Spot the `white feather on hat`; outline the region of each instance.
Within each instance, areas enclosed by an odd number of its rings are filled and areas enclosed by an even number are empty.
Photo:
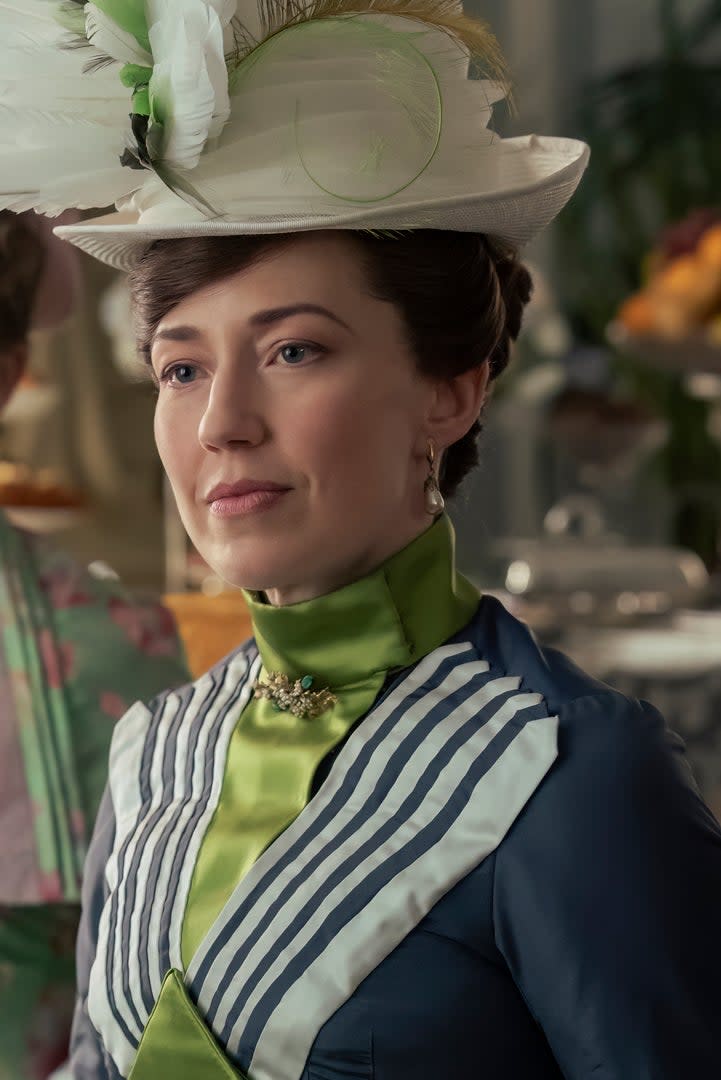
[[[107,67],[86,75],[83,68],[88,57],[81,51],[60,48],[68,33],[58,21],[63,5],[45,0],[0,0],[0,157],[3,167],[0,176],[0,207],[21,211],[32,209],[55,216],[69,208],[91,208],[110,205],[137,187],[137,179],[119,167],[118,159],[128,137],[128,91],[119,80],[117,71]]]

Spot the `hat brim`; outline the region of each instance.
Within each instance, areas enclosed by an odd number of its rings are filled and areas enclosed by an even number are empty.
[[[514,186],[515,176],[505,186],[502,176],[494,191],[413,200],[410,188],[391,202],[360,206],[344,203],[337,213],[286,212],[278,215],[253,215],[243,218],[172,223],[143,223],[135,212],[115,212],[74,225],[56,227],[55,234],[101,261],[123,271],[131,271],[149,244],[155,240],[207,236],[272,234],[331,229],[434,229],[483,233],[509,242],[520,247],[525,245],[556,217],[574,193],[588,162],[589,147],[578,140],[533,136],[528,138],[528,152],[538,149],[541,165],[532,181]],[[503,140],[506,145],[524,140]]]

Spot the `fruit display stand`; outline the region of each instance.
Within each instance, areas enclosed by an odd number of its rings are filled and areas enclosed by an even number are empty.
[[[647,365],[682,377],[687,389],[692,395],[711,399],[721,396],[721,212],[706,208],[695,211],[682,221],[667,228],[643,262],[643,285],[622,303],[607,332],[610,343]]]
[[[695,211],[682,221],[666,229],[642,263],[642,286],[624,301],[617,312],[616,321],[634,338],[657,338],[673,343],[683,343],[689,339],[703,339],[711,345],[721,346],[721,215],[717,210],[701,209]]]
[[[693,549],[718,574],[721,533],[721,209],[709,207],[694,210],[682,220],[664,228],[641,261],[641,286],[618,306],[605,335],[618,352],[623,379],[668,421],[668,443],[656,464],[658,478],[662,476],[667,489],[671,534],[676,542]]]

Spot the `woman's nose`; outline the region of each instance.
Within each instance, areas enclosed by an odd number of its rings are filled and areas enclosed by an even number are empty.
[[[215,451],[238,445],[258,445],[266,438],[267,429],[251,390],[245,383],[241,386],[240,381],[216,377],[213,381],[205,409],[200,421],[198,432],[199,441],[205,450]]]

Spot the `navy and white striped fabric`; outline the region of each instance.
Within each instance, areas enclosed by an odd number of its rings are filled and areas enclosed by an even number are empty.
[[[127,1076],[165,974],[171,967],[181,969],[181,923],[200,846],[220,796],[229,741],[261,668],[255,647],[244,647],[228,664],[215,669],[190,686],[162,697],[153,713],[139,703],[126,715],[115,730],[110,759],[109,779],[116,819],[116,841],[105,873],[110,893],[101,917],[97,954],[91,974],[88,1001],[89,1014],[122,1076]]]
[[[520,678],[493,673],[469,641],[456,641],[434,650],[391,688],[349,738],[321,790],[240,882],[196,954],[185,977],[191,998],[231,1059],[255,1080],[298,1080],[315,1037],[324,1023],[448,890],[494,850],[555,759],[557,717],[549,717],[540,694],[520,692]],[[218,797],[228,739],[255,677],[257,661],[251,655],[235,658],[236,675],[216,676],[217,684],[198,683],[192,699],[167,698],[164,723],[148,722],[143,753],[137,763],[137,795],[114,846],[110,897],[101,922],[101,941],[91,979],[90,1016],[123,1076],[127,1075],[164,975],[171,966],[181,970],[180,933],[190,877],[203,835]]]

